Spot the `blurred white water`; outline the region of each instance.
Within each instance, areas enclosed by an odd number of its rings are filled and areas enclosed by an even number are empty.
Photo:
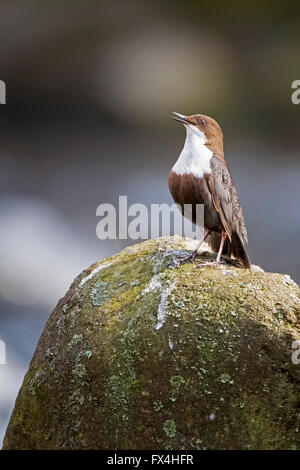
[[[0,236],[0,299],[19,305],[36,305],[51,307],[56,300],[63,295],[70,283],[79,272],[86,267],[88,260],[92,261],[95,254],[88,243],[85,243],[83,235],[79,236],[77,229],[67,222],[50,206],[40,200],[21,198],[6,198],[0,204],[1,231]]]

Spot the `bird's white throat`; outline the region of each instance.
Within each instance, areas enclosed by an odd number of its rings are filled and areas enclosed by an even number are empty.
[[[211,173],[210,161],[214,153],[205,145],[206,141],[206,137],[204,133],[199,130],[196,126],[190,125],[185,125],[186,129],[186,138],[184,146],[178,159],[172,169],[172,171],[178,175],[181,175],[193,173],[197,177],[201,178],[205,173]]]

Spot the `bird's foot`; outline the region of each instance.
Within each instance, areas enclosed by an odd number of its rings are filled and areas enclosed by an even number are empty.
[[[221,262],[221,261],[216,260],[214,261],[207,261],[199,264],[195,266],[196,268],[200,269],[206,267],[211,267],[211,268],[213,267],[220,266]]]
[[[186,262],[187,261],[192,260],[190,261],[194,262],[195,258],[201,256],[202,254],[203,253],[198,253],[195,249],[193,252],[186,256],[182,257],[176,259],[176,264],[179,265]]]

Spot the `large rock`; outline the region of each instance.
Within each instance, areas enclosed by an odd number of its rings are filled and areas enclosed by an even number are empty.
[[[40,340],[16,402],[4,442],[5,449],[235,449],[300,449],[300,366],[292,363],[292,342],[300,337],[299,289],[289,276],[242,269],[228,265],[218,268],[196,269],[191,262],[174,268],[174,260],[191,242],[175,237],[145,242],[126,249],[112,258],[95,264],[80,275],[52,313]]]

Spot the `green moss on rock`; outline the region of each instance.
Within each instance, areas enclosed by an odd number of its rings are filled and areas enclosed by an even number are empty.
[[[79,276],[49,318],[20,391],[6,434],[4,449],[274,449],[300,449],[299,423],[300,401],[300,367],[291,362],[292,342],[300,337],[299,287],[286,275],[266,273],[259,269],[245,270],[230,264],[214,268],[196,269],[190,262],[176,267],[175,259],[193,247],[191,241],[176,237],[148,241],[128,248],[110,259],[93,265]]]

